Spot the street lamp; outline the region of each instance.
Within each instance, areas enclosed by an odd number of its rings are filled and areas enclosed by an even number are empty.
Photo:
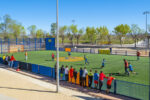
[[[58,0],[56,2],[56,27],[57,41],[57,52],[56,50],[57,54],[57,66],[56,71],[57,69],[56,73],[57,71],[57,82],[56,91],[58,94],[59,90],[59,32],[58,19]]]
[[[148,11],[143,12],[144,15],[146,15],[146,34],[147,32],[147,15],[150,14],[150,12]]]

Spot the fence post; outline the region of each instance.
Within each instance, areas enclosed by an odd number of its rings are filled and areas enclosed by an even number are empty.
[[[35,39],[35,52],[36,50],[36,37]]]
[[[30,51],[30,37],[28,40],[29,44],[28,42],[29,48]]]
[[[24,37],[23,40],[23,51],[25,48],[24,41]]]
[[[92,53],[92,49],[90,47],[90,53]]]
[[[128,54],[127,53],[127,49],[125,52],[126,57]]]
[[[18,45],[18,38],[16,38],[16,45]]]
[[[1,55],[2,53],[2,38],[1,40]]]
[[[8,38],[8,53],[10,50],[10,41],[9,43],[10,40]]]
[[[116,94],[117,86],[116,81],[118,80],[114,80],[114,94]]]
[[[40,37],[40,51],[41,49],[41,45],[42,39]]]

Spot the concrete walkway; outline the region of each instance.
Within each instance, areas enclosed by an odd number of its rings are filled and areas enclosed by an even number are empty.
[[[0,96],[0,100],[101,100],[103,99],[93,97],[89,95],[76,91],[69,89],[68,89],[61,87],[60,89],[60,93],[56,93],[55,91],[56,89],[56,85],[45,82],[28,76],[11,71],[6,69],[4,65],[0,65],[0,94],[3,94],[1,95]]]

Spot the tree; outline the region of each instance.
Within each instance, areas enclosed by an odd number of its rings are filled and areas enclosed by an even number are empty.
[[[36,32],[36,38],[43,38],[44,34],[43,30],[42,29],[38,29]]]
[[[36,36],[36,25],[32,25],[28,27],[29,32],[30,30],[30,34],[34,39]]]
[[[96,31],[94,27],[87,27],[86,30],[86,34],[88,37],[88,38],[92,44],[95,42],[96,38]]]
[[[139,38],[143,32],[142,31],[138,25],[136,24],[132,24],[131,26],[131,30],[130,34],[132,37],[135,43],[135,48],[136,46],[136,44]]]
[[[10,31],[15,38],[21,37],[20,36],[21,34],[24,38],[26,33],[26,32],[24,27],[19,23],[16,21],[12,21],[12,22],[9,26]]]
[[[71,38],[71,39],[73,45],[73,40],[77,33],[78,32],[77,25],[73,25],[73,23],[69,28],[71,35],[72,33]]]
[[[114,28],[114,32],[118,37],[120,41],[121,47],[122,45],[122,37],[126,36],[126,34],[130,32],[130,26],[126,24],[125,25],[121,24],[122,25],[119,25]]]
[[[4,38],[4,39],[8,39],[10,31],[9,29],[10,25],[12,22],[12,20],[10,16],[6,14],[6,15],[3,16],[2,21],[0,24],[0,32],[3,34]]]
[[[78,34],[77,32],[75,36],[77,40],[77,44],[79,44],[79,40],[83,33],[83,29],[81,29],[78,31]]]
[[[54,38],[56,35],[56,27],[57,27],[56,23],[52,23],[51,26],[51,33]]]
[[[104,39],[105,37],[109,38],[107,39],[110,40],[110,36],[107,35],[109,35],[109,31],[107,27],[103,26],[103,27],[96,28],[96,30],[97,36],[98,34],[100,39]]]
[[[63,26],[59,28],[59,33],[62,40],[62,44],[64,44],[65,34],[65,33],[67,30],[67,26]]]

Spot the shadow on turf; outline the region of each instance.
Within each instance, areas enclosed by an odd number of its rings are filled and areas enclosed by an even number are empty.
[[[52,60],[44,60],[47,61],[54,61]]]
[[[45,91],[41,90],[29,89],[19,88],[7,87],[0,87],[0,88],[11,89],[19,90],[32,91],[41,92],[45,92],[56,93],[56,91]]]

